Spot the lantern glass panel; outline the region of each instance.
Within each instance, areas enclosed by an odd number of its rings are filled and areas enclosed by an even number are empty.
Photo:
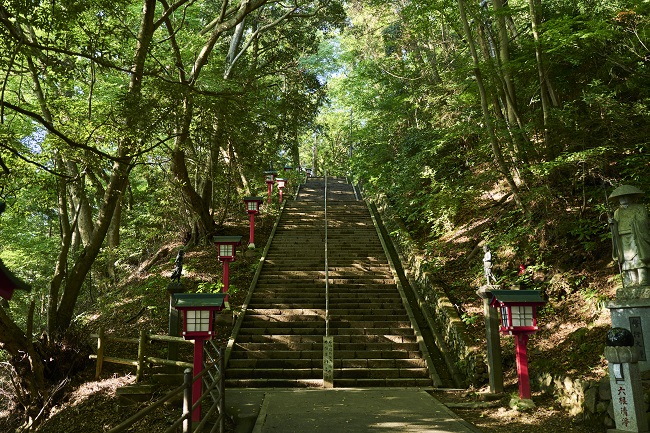
[[[267,182],[273,182],[273,176],[271,175],[266,175],[265,179],[266,179]]]
[[[251,202],[247,202],[248,208],[246,208],[250,211],[257,211],[258,209],[258,203],[254,201],[249,201]]]
[[[511,306],[512,318],[512,325],[515,327],[529,327],[533,326],[533,306]]]
[[[507,328],[509,327],[508,318],[508,309],[506,306],[502,306],[501,309],[501,321],[502,327]]]
[[[222,257],[232,257],[233,255],[233,245],[229,244],[221,244],[219,247],[219,255]]]
[[[186,312],[187,332],[207,332],[211,330],[209,328],[210,324],[210,310],[188,310]]]

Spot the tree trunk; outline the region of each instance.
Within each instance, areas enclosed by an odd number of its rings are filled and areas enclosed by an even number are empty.
[[[474,65],[474,72],[480,96],[483,115],[487,128],[494,157],[500,172],[501,172],[513,193],[513,197],[518,206],[523,210],[523,206],[519,198],[518,188],[511,175],[508,167],[504,160],[502,152],[498,142],[489,109],[487,97],[479,64],[479,60],[471,31],[467,17],[463,0],[458,0],[458,4],[461,20],[472,57]]]
[[[70,177],[76,180],[68,185],[68,189],[71,199],[70,201],[73,209],[79,209],[78,227],[82,242],[84,246],[88,244],[90,240],[94,226],[91,207],[86,194],[83,175],[81,176],[76,162],[66,161],[65,166]]]
[[[185,152],[179,148],[174,148],[171,153],[172,171],[177,181],[180,186],[181,192],[185,202],[192,213],[196,216],[197,234],[200,238],[206,236],[214,230],[214,221],[210,213],[208,204],[203,199],[198,192],[194,189],[187,169],[185,157]]]
[[[83,250],[72,269],[68,274],[63,294],[56,313],[57,330],[63,332],[70,326],[76,302],[86,277],[99,252],[104,241],[120,199],[128,181],[128,177],[131,167],[132,157],[125,156],[114,163],[110,180],[106,188],[96,225],[89,243]]]
[[[12,358],[12,365],[16,371],[20,386],[17,390],[19,402],[25,409],[28,425],[34,421],[47,401],[48,393],[44,377],[44,366],[41,358],[32,343],[32,337],[23,332],[0,306],[0,335],[3,339],[0,343],[0,348],[8,353]]]
[[[548,125],[550,117],[550,109],[551,103],[548,96],[555,97],[554,92],[552,92],[549,85],[550,83],[544,69],[543,54],[538,29],[538,15],[537,11],[536,0],[529,0],[529,7],[531,19],[531,27],[535,43],[536,61],[540,86],[540,93],[543,117],[544,140],[545,146],[544,146],[547,151],[552,147],[551,139]],[[555,100],[555,106],[557,106],[557,101]]]
[[[108,232],[108,243],[107,256],[106,271],[111,283],[115,283],[117,280],[117,276],[115,271],[116,251],[120,243],[120,229],[122,212],[123,202],[123,196],[121,196],[116,205],[113,217]]]
[[[48,335],[53,336],[57,327],[57,317],[56,313],[60,290],[67,271],[67,260],[71,245],[74,229],[71,225],[69,220],[66,187],[66,183],[65,179],[59,179],[58,184],[59,212],[60,236],[60,248],[55,267],[54,274],[50,282],[47,315],[47,331]],[[60,156],[56,158],[60,161]]]

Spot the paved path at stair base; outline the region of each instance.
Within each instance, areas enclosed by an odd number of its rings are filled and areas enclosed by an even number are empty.
[[[228,389],[226,397],[228,411],[237,421],[236,433],[376,433],[481,433],[478,429],[460,418],[445,406],[422,389],[406,388],[342,388],[322,390],[296,389]]]

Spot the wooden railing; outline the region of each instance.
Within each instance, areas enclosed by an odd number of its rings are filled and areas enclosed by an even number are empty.
[[[186,362],[164,359],[146,355],[146,350],[149,342],[158,341],[163,342],[193,344],[193,341],[178,337],[149,334],[143,330],[140,331],[139,338],[129,338],[117,337],[106,335],[103,328],[100,328],[98,334],[91,334],[90,337],[97,339],[97,354],[90,355],[90,359],[97,359],[96,370],[96,378],[100,377],[103,367],[104,362],[136,366],[136,382],[142,380],[144,364],[152,364],[174,366],[184,368],[192,368],[194,364]],[[105,356],[106,346],[109,341],[136,344],[138,345],[138,355],[136,360]]]
[[[176,432],[178,427],[182,427],[182,433],[202,433],[210,419],[216,412],[219,416],[209,432],[225,433],[225,387],[223,350],[217,349],[216,353],[210,356],[215,362],[205,366],[201,373],[192,378],[192,370],[188,368],[184,372],[184,383],[171,391],[150,405],[141,410],[106,433],[121,433],[126,431],[135,423],[141,420],[168,401],[182,394],[183,398],[182,416],[177,418],[164,433]],[[204,402],[208,397],[212,398],[213,402],[198,424],[194,425],[190,420],[193,410]],[[192,404],[192,384],[197,380],[203,380],[206,384],[205,389],[198,401]]]

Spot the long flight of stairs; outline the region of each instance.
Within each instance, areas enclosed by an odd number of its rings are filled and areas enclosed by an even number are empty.
[[[231,387],[317,387],[323,384],[323,338],[326,334],[325,233],[324,206],[325,184],[324,179],[310,179],[302,188],[296,200],[287,202],[232,349],[226,371],[226,384]],[[432,380],[366,204],[356,200],[353,189],[343,179],[329,178],[327,186],[327,223],[329,282],[329,333],[334,339],[334,387],[404,386],[432,386]]]

